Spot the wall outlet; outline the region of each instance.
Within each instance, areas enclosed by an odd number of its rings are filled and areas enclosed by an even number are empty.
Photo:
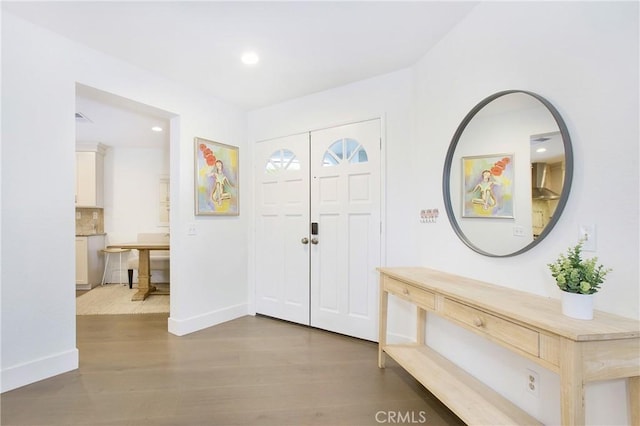
[[[76,211],[76,219],[78,220],[82,218],[82,213],[80,211]]]
[[[513,227],[513,235],[515,236],[519,236],[523,237],[525,235],[525,231],[523,226],[517,225]]]
[[[93,212],[93,219],[96,220],[98,219],[98,212]]]
[[[539,397],[539,392],[540,383],[539,374],[535,371],[530,369],[526,369],[526,388],[529,394],[534,395],[532,396]]]

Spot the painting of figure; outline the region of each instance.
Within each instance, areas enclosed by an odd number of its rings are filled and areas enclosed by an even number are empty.
[[[239,151],[237,147],[195,137],[195,167],[196,215],[239,215],[239,205],[238,201],[239,195],[238,187],[239,179]]]
[[[493,155],[462,157],[463,183],[463,217],[492,218],[514,218],[513,190],[514,186],[514,154],[497,154]]]

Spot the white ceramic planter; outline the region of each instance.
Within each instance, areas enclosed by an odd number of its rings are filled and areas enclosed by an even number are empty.
[[[573,318],[587,320],[593,319],[593,294],[587,295],[583,294],[571,293],[562,291],[561,297],[562,305],[562,313],[566,316]]]

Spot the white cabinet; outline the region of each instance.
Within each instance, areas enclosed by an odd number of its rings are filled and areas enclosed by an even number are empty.
[[[90,289],[100,284],[102,280],[102,275],[104,271],[104,257],[101,251],[104,247],[105,239],[105,235],[94,235],[92,236],[76,236],[76,289]]]
[[[169,177],[164,176],[160,178],[159,185],[159,226],[169,226],[170,218],[170,184]]]
[[[103,207],[104,191],[104,155],[106,150],[106,146],[98,143],[94,144],[78,144],[76,148],[76,207]]]
[[[88,237],[76,237],[76,285],[88,284]]]

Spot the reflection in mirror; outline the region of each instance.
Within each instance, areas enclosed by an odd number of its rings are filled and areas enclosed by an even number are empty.
[[[458,236],[472,249],[487,256],[502,257],[519,254],[533,247],[553,228],[566,203],[570,188],[572,169],[572,152],[568,132],[560,115],[550,103],[538,95],[528,92],[514,90],[497,93],[480,102],[464,119],[455,134],[448,151],[443,176],[443,195],[449,219]]]
[[[544,134],[532,135],[530,139],[531,153],[532,210],[532,219],[533,237],[538,238],[553,217],[558,205],[564,181],[565,168],[564,149],[560,132],[553,132]]]

